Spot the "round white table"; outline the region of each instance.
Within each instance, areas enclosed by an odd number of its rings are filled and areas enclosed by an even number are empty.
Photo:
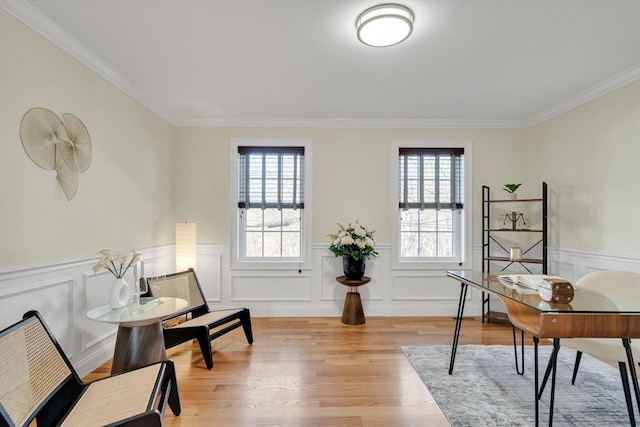
[[[172,314],[179,312],[187,307],[187,302],[182,299],[167,297],[144,297],[137,299],[131,300],[126,306],[118,309],[113,309],[107,304],[93,308],[87,312],[87,317],[94,321],[117,324],[118,329],[111,372],[113,374],[148,365],[166,359],[165,345],[163,335],[162,319]]]

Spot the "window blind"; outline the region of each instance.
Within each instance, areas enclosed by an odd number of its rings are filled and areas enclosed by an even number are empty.
[[[399,209],[463,209],[464,203],[464,149],[460,148],[399,148]]]
[[[237,148],[239,153],[238,200],[238,207],[243,209],[256,208],[266,209],[270,208],[281,209],[285,208],[304,209],[304,147],[279,147],[241,146]]]

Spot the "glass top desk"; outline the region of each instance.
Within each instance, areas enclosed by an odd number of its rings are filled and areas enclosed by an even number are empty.
[[[534,344],[535,394],[535,409],[536,427],[538,423],[538,344],[540,338],[553,339],[554,347],[549,366],[553,374],[550,407],[550,426],[553,414],[553,384],[555,383],[556,357],[561,338],[620,338],[625,348],[633,382],[637,390],[638,381],[630,347],[630,338],[640,338],[640,306],[636,300],[619,297],[610,297],[584,289],[575,290],[574,297],[570,304],[554,304],[543,301],[536,291],[514,289],[504,285],[493,275],[477,271],[448,271],[447,276],[460,282],[461,288],[449,369],[449,374],[452,374],[463,315],[467,290],[469,286],[495,295],[500,298],[506,308],[509,319],[513,326],[532,335]]]
[[[117,309],[112,309],[108,304],[96,307],[87,312],[87,318],[96,321],[117,324],[118,328],[111,373],[114,374],[143,366],[166,359],[166,354],[162,326],[162,319],[187,307],[187,302],[182,299],[165,297],[159,298],[142,297],[138,299],[133,299],[124,307]]]

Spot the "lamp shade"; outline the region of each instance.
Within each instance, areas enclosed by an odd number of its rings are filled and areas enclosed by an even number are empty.
[[[176,271],[180,272],[191,268],[196,269],[196,258],[197,254],[196,247],[196,223],[191,223],[185,222],[183,223],[176,223],[175,229],[176,237]]]
[[[385,47],[397,44],[405,40],[412,33],[414,16],[411,10],[404,6],[397,4],[382,4],[365,10],[357,19],[356,24],[358,39],[363,43],[369,46],[378,47]]]

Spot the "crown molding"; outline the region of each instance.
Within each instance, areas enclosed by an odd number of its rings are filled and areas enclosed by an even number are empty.
[[[597,98],[634,81],[640,79],[640,65],[636,65],[574,95],[524,120],[471,120],[441,119],[333,119],[265,118],[228,119],[212,118],[181,118],[171,120],[172,124],[179,126],[238,127],[311,127],[334,128],[501,128],[528,129]]]
[[[232,118],[226,119],[201,117],[203,118],[182,118],[171,120],[172,124],[176,126],[193,127],[258,127],[323,128],[439,128],[522,128],[524,123],[517,121],[481,120],[411,119],[356,119],[330,118],[326,119],[304,118]]]
[[[42,36],[63,50],[115,86],[151,110],[165,120],[170,122],[170,114],[165,108],[155,102],[146,94],[125,78],[115,69],[100,57],[25,0],[0,0],[0,7]]]
[[[525,125],[524,127],[528,129],[570,110],[580,106],[592,100],[634,81],[640,79],[640,65],[636,65],[595,85],[572,96],[532,116],[524,121]]]
[[[632,67],[528,118],[520,120],[491,120],[423,119],[384,119],[294,118],[243,118],[175,117],[165,108],[156,102],[147,94],[122,76],[118,71],[30,4],[24,0],[0,0],[0,7],[32,29],[62,49],[80,62],[148,108],[171,125],[190,127],[307,127],[332,128],[499,128],[528,129],[640,78],[640,64]]]

